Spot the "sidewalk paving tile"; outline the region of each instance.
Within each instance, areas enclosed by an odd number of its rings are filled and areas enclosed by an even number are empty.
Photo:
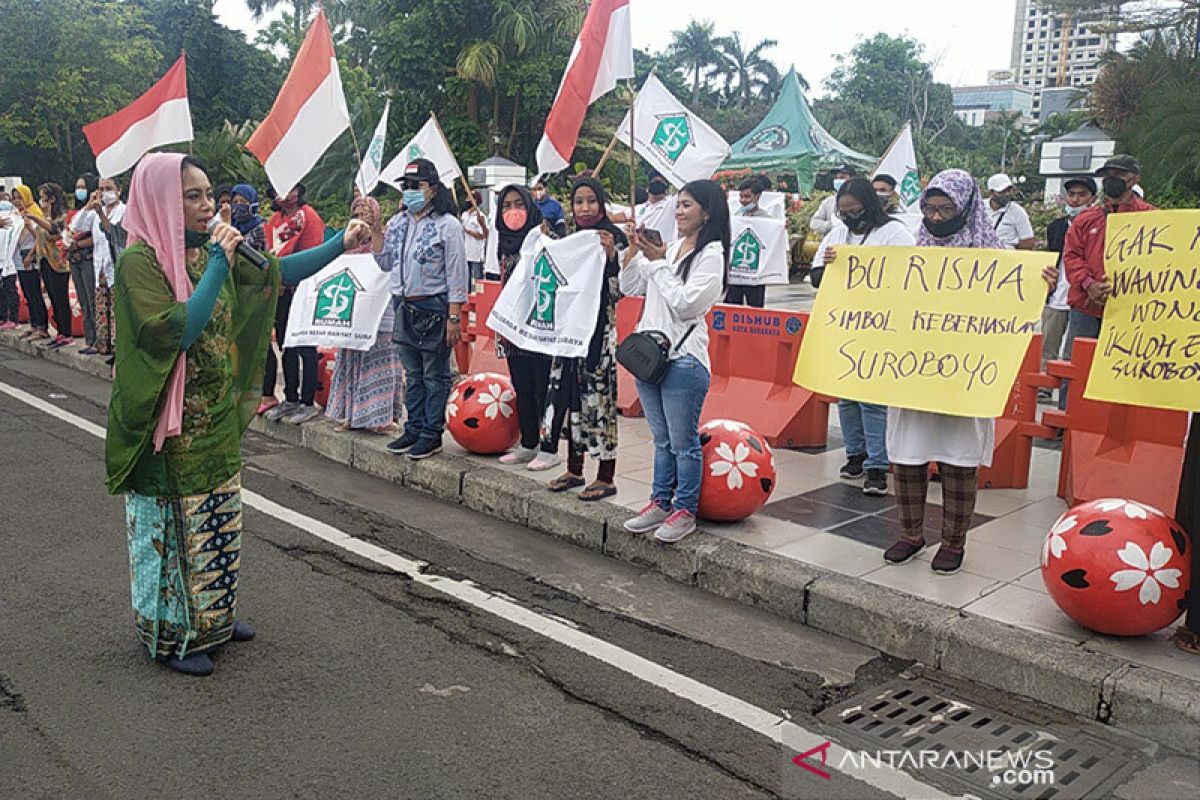
[[[884,564],[880,555],[879,566],[874,570],[862,576],[864,580],[904,592],[937,603],[960,609],[983,596],[1004,586],[1004,582],[965,572],[947,576],[933,573],[928,562],[917,559],[902,565]]]
[[[1010,584],[965,606],[963,610],[1023,628],[1031,628],[1078,642],[1082,642],[1094,635],[1069,619],[1054,603],[1048,595]]]

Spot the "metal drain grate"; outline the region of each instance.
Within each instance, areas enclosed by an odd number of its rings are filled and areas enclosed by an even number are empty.
[[[957,701],[948,695],[947,690],[925,679],[903,679],[875,688],[823,711],[819,718],[832,725],[848,750],[856,742],[870,754],[881,752],[896,761],[896,766],[937,783],[950,784],[982,797],[1030,800],[1067,800],[1109,796],[1111,787],[1140,764],[1140,755],[1131,747],[1077,727],[1038,726],[991,708]],[[1000,784],[1001,772],[991,770],[978,753],[1047,753],[1052,761],[1053,782],[1044,774],[1029,776],[1027,784]],[[1030,756],[1028,770],[1044,769],[1046,764]],[[919,765],[922,757],[940,766],[922,769]],[[1014,780],[1022,776],[1008,775]]]

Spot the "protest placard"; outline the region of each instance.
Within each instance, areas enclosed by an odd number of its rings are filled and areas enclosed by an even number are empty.
[[[284,347],[309,346],[324,346],[367,351],[374,345],[380,324],[391,298],[388,275],[380,270],[373,255],[368,254],[343,254],[315,275],[303,281],[297,286],[290,309]]]
[[[838,246],[836,261],[830,262],[803,340],[793,380],[802,387],[834,397],[959,416],[1000,417],[1031,338],[1037,330],[1047,291],[1041,271],[1056,262],[1056,253],[948,248]]]
[[[1084,396],[1088,399],[1169,409],[1200,411],[1200,210],[1133,212],[1108,217],[1104,270],[1113,290],[1105,305],[1102,327]]]

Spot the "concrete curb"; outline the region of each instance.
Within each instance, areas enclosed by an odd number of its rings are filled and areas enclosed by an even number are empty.
[[[331,422],[322,419],[300,427],[255,419],[249,427],[259,434],[318,453],[331,461],[569,542],[664,574],[675,580],[882,651],[1083,716],[1113,724],[1178,751],[1200,753],[1200,683],[1094,651],[1055,636],[1022,629],[766,552],[701,531],[675,546],[662,546],[647,538],[630,536],[620,526],[631,512],[611,503],[582,504],[572,497],[532,491],[528,480],[501,469],[449,454],[416,462],[387,453],[384,436],[336,432]],[[111,377],[101,358],[80,356],[74,348],[54,351],[0,332],[0,344],[104,379]]]

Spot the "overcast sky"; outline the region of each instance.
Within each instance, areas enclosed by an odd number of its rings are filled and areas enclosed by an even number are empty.
[[[924,43],[927,57],[935,62],[937,80],[953,85],[984,84],[988,69],[1008,67],[1015,0],[848,0],[841,2],[795,0],[632,0],[634,46],[653,51],[666,46],[672,30],[681,29],[691,18],[712,20],[721,35],[739,30],[748,43],[774,37],[780,44],[767,54],[784,69],[793,63],[820,94],[818,87],[836,66],[836,55],[848,52],[860,38],[868,38],[881,31],[894,35],[905,33]],[[214,11],[224,24],[248,32],[256,28],[243,0],[217,0]]]

